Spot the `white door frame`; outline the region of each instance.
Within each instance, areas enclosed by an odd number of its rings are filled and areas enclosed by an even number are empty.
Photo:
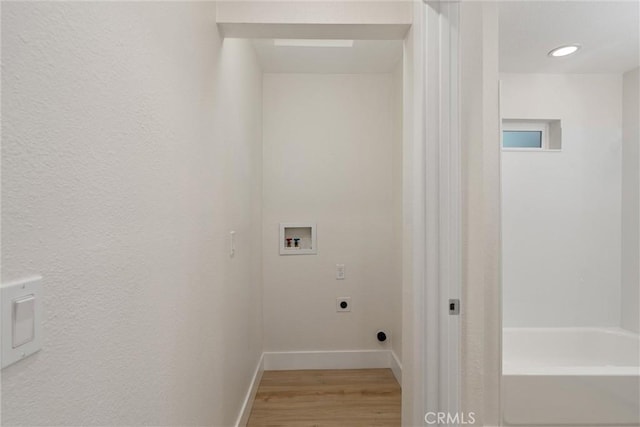
[[[409,302],[412,319],[411,333],[407,338],[413,341],[404,348],[411,351],[413,362],[403,374],[403,390],[408,382],[413,382],[409,388],[409,399],[402,402],[410,408],[403,412],[403,426],[432,425],[458,425],[455,421],[444,423],[427,423],[426,414],[443,412],[455,417],[460,411],[460,317],[449,313],[449,299],[459,299],[462,269],[461,248],[462,200],[461,154],[459,131],[458,66],[458,3],[443,1],[414,2],[414,15],[411,36],[412,49],[411,114],[411,209],[409,213],[411,250],[411,294],[413,301]]]
[[[449,303],[451,299],[458,300],[458,309],[460,313],[462,270],[462,154],[459,127],[459,91],[458,56],[459,52],[458,39],[459,7],[458,2],[440,2],[439,37],[440,95],[440,125],[438,166],[439,170],[439,193],[438,197],[440,246],[439,272],[440,276],[439,288],[440,292],[440,410],[453,414],[460,414],[460,374],[461,370],[460,353],[461,326],[460,315],[449,315]]]

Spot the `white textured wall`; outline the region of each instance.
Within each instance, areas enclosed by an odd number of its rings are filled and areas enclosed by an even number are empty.
[[[44,346],[41,352],[2,371],[2,425],[233,425],[261,350],[261,223],[260,216],[261,170],[261,75],[249,43],[231,40],[222,43],[216,30],[214,3],[19,2],[2,5],[2,248],[3,282],[36,273],[44,275]],[[228,232],[236,229],[238,240],[236,258],[228,258]]]
[[[264,336],[266,351],[333,350],[390,348],[377,343],[375,335],[377,328],[394,328],[394,293],[399,291],[394,240],[402,237],[394,234],[393,145],[402,143],[394,140],[394,86],[391,74],[348,75],[292,74],[265,74],[263,82],[263,105],[264,117],[263,210]],[[279,256],[279,222],[317,221],[318,255]],[[352,312],[336,314],[336,297],[352,297]],[[346,265],[346,280],[335,280],[335,266],[338,262]],[[392,330],[392,340],[402,331]]]
[[[421,399],[421,390],[423,386],[421,379],[422,365],[417,354],[414,338],[414,312],[413,308],[415,304],[414,291],[413,258],[413,237],[414,233],[413,220],[414,204],[413,199],[418,196],[413,191],[415,154],[414,149],[414,106],[417,102],[415,94],[417,90],[414,83],[420,73],[414,73],[414,69],[419,67],[414,58],[415,54],[419,48],[414,46],[420,38],[423,25],[420,16],[421,4],[414,2],[412,7],[413,23],[408,32],[403,44],[402,83],[403,89],[402,114],[402,161],[403,165],[402,172],[402,288],[402,393],[401,418],[403,426],[411,426],[422,421],[422,407],[417,407],[415,402]]]
[[[366,25],[387,24],[411,24],[411,0],[361,0],[357,1],[343,0],[301,2],[296,0],[268,1],[261,0],[253,1],[240,1],[229,0],[217,2],[218,22],[250,24],[254,23],[289,24],[362,24]]]
[[[462,151],[463,195],[463,258],[461,315],[461,410],[474,413],[477,425],[488,426],[500,426],[499,388],[501,361],[500,248],[500,171],[498,57],[498,10],[496,2],[460,2],[460,115]]]
[[[562,123],[562,152],[524,152],[502,151],[503,291],[504,327],[620,326],[621,240],[621,76],[601,74],[585,75],[550,75],[502,74],[501,78],[502,118],[537,118],[560,119]]]
[[[403,66],[401,61],[396,67],[392,75],[393,117],[392,176],[392,194],[393,246],[392,250],[393,262],[393,283],[394,289],[392,297],[392,330],[397,331],[393,336],[392,345],[393,351],[401,362],[402,354],[402,330],[402,307],[403,247],[403,144]]]
[[[623,74],[623,102],[622,106],[623,118],[622,175],[622,283],[621,294],[622,298],[621,315],[621,327],[640,333],[640,243],[640,151],[639,147],[640,141],[639,123],[640,119],[639,97],[640,88],[639,83],[640,67]]]

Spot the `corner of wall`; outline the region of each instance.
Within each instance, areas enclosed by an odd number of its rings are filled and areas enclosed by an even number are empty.
[[[259,359],[255,369],[248,389],[238,415],[235,427],[245,427],[248,423],[253,405],[264,371],[264,352]]]
[[[13,425],[233,425],[256,363],[261,354],[260,233],[250,225],[261,215],[259,173],[261,138],[260,70],[246,41],[220,40],[215,24],[215,5],[207,2],[17,3],[2,4],[3,122],[2,186],[12,191],[3,194],[2,280],[38,273],[45,277],[43,351],[2,371],[2,424]],[[229,230],[236,230],[237,252],[233,258],[229,255]]]
[[[640,73],[640,68],[636,68],[627,72],[623,76],[623,98],[622,102],[623,124],[622,163],[622,278],[621,301],[621,327],[636,332],[640,332],[640,226],[639,222],[640,212],[640,129],[639,121],[640,111],[639,105],[640,91],[639,77]]]
[[[465,412],[474,411],[481,425],[500,425],[500,420],[501,310],[500,267],[499,156],[498,43],[497,4],[488,2],[462,2],[460,6],[461,92],[461,139],[463,143],[463,171],[464,203],[463,238],[465,242],[462,294],[465,310],[461,313],[462,331],[461,355],[462,361],[462,407]]]

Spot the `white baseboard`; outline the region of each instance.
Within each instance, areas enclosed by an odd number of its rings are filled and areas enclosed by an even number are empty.
[[[264,352],[260,358],[257,365],[249,388],[246,395],[237,420],[235,426],[236,427],[245,427],[248,422],[252,407],[264,370]]]
[[[398,383],[402,386],[402,365],[394,351],[391,351],[390,358],[390,368],[392,371],[394,376]]]
[[[356,369],[391,368],[392,351],[388,350],[353,350],[349,351],[308,351],[286,352],[264,352],[264,370],[291,370],[314,369]]]

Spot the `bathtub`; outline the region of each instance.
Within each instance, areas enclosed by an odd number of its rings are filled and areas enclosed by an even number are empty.
[[[504,328],[503,335],[502,409],[505,425],[548,426],[576,425],[581,426],[619,426],[640,424],[640,342],[638,334],[615,328]]]

